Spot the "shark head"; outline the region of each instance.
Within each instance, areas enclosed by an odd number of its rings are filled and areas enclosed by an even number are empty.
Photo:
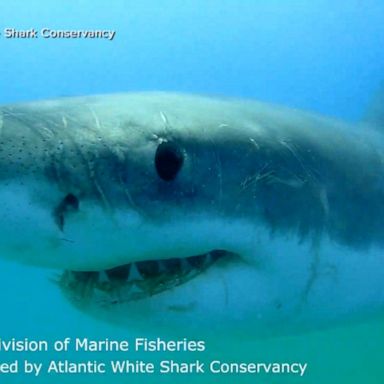
[[[99,317],[142,329],[169,329],[189,332],[234,331],[259,334],[318,326],[345,319],[365,317],[381,311],[384,303],[383,237],[384,219],[383,157],[381,136],[368,129],[361,132],[340,122],[296,111],[255,102],[224,100],[164,93],[141,93],[66,99],[5,106],[0,109],[1,254],[22,262],[63,271],[59,283],[66,296],[80,308]]]

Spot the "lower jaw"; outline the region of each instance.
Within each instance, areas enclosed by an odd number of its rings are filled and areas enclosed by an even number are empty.
[[[122,265],[108,270],[84,272],[64,271],[59,280],[59,284],[67,297],[78,306],[85,307],[89,304],[94,304],[97,300],[97,305],[103,307],[144,300],[189,282],[201,274],[206,273],[213,265],[224,262],[234,257],[234,254],[221,250],[214,250],[208,253],[180,259],[179,258],[156,260],[150,260]]]

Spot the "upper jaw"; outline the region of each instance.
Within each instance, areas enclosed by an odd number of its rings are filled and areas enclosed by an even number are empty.
[[[86,305],[90,302],[96,300],[104,305],[109,305],[140,300],[156,295],[183,284],[203,273],[218,262],[224,262],[235,255],[223,250],[214,250],[208,253],[184,258],[177,258],[158,260],[151,260],[131,263],[118,266],[114,268],[99,271],[79,272],[67,270],[63,272],[59,280],[59,285],[69,298],[79,304]]]

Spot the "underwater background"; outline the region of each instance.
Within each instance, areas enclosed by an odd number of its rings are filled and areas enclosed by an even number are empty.
[[[372,96],[384,77],[384,0],[301,1],[293,0],[183,0],[145,1],[101,0],[11,1],[0,0],[0,31],[8,27],[23,29],[47,27],[53,29],[108,29],[117,31],[113,41],[101,39],[6,39],[0,35],[0,103],[125,91],[160,90],[253,98],[332,116],[353,122],[361,118]],[[223,348],[219,340],[209,343],[201,359],[284,361],[307,362],[309,367],[304,377],[277,375],[154,376],[72,375],[33,377],[0,375],[0,383],[87,383],[183,382],[338,383],[384,383],[384,318],[360,324],[347,324],[343,327],[292,336],[261,340],[233,340]],[[99,322],[75,310],[62,296],[50,279],[55,273],[0,260],[0,338],[58,339],[76,337],[122,339],[145,335]],[[33,361],[50,360],[52,356],[43,353],[21,355]],[[0,353],[0,362],[21,358],[20,353],[10,354]],[[131,359],[161,359],[163,354],[141,356],[136,353]],[[109,360],[111,355],[96,353],[91,358]],[[172,358],[193,360],[197,356],[166,356]],[[66,359],[81,360],[84,356],[67,354]]]

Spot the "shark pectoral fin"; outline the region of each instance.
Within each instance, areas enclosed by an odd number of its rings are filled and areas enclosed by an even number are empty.
[[[366,113],[364,117],[363,122],[374,126],[381,131],[384,132],[384,80],[380,86],[378,90],[374,95],[367,109]]]

